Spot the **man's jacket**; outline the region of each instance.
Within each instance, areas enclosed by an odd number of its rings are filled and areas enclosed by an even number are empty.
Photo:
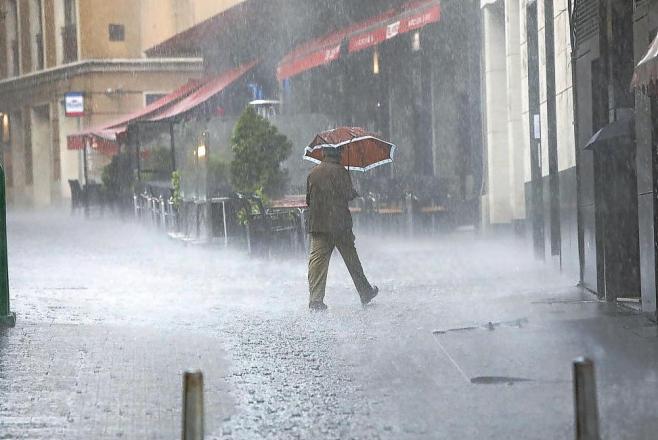
[[[311,171],[307,179],[307,188],[306,201],[309,208],[309,219],[308,232],[315,233],[330,233],[337,234],[352,230],[352,218],[347,204],[358,195],[353,187],[349,172],[335,159],[326,159]]]

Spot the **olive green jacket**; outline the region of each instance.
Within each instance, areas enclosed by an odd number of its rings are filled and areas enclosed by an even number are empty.
[[[309,216],[308,233],[327,233],[338,234],[352,230],[352,218],[347,204],[358,195],[353,187],[349,172],[335,159],[330,158],[325,160],[311,171],[307,179],[307,188],[306,201],[309,208]]]

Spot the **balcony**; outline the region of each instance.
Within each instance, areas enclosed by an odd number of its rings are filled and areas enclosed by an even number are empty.
[[[69,24],[62,27],[61,32],[62,32],[63,54],[63,63],[70,63],[78,60],[78,53],[77,30],[77,26],[74,24]]]

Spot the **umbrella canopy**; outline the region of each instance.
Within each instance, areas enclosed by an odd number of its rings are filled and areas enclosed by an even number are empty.
[[[587,144],[584,149],[588,150],[592,150],[600,146],[610,145],[614,143],[620,143],[630,141],[634,138],[634,117],[630,116],[627,116],[605,126],[596,133],[594,135]]]
[[[323,156],[322,148],[336,148],[340,150],[340,163],[350,170],[367,171],[376,167],[393,161],[396,145],[379,138],[374,134],[357,127],[342,127],[323,132],[317,135],[311,143],[305,148],[304,159],[316,163],[321,163]]]

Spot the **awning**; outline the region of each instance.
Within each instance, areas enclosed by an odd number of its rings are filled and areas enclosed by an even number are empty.
[[[427,25],[439,21],[441,16],[440,0],[422,0],[408,3],[399,8],[391,9],[379,15],[299,46],[285,56],[279,64],[277,71],[277,78],[281,81],[318,66],[329,64],[340,57],[342,43],[347,40],[349,53],[357,52],[376,45],[402,34],[422,28]]]
[[[170,122],[200,107],[254,67],[258,63],[254,61],[218,75],[200,80],[190,80],[180,88],[149,105],[139,110],[124,116],[112,122],[98,126],[67,136],[67,147],[71,150],[81,150],[88,144],[91,148],[110,155],[118,153],[122,137],[126,135],[129,125],[142,121],[153,122]]]
[[[207,82],[195,91],[170,107],[147,118],[145,120],[153,122],[172,121],[176,120],[192,111],[200,108],[210,100],[255,67],[258,62],[253,61],[223,73]]]
[[[92,148],[96,147],[100,151],[106,154],[116,154],[118,151],[117,134],[125,131],[129,123],[138,120],[143,119],[167,108],[196,90],[205,82],[202,80],[189,80],[188,82],[176,90],[141,109],[110,122],[87,129],[71,135],[67,136],[67,148],[70,150],[82,150],[88,141]]]
[[[635,69],[631,85],[635,89],[641,89],[655,96],[658,77],[658,35],[654,40],[645,56],[638,64]]]

